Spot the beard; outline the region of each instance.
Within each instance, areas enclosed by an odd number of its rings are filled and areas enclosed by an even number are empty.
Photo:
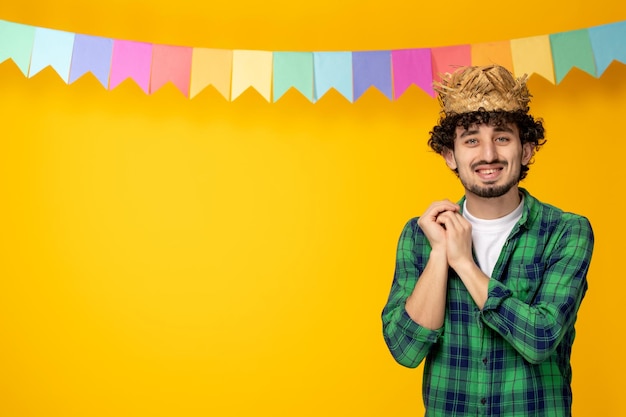
[[[469,185],[462,182],[466,190],[480,197],[485,198],[495,198],[500,197],[508,193],[518,182],[515,180],[513,180],[508,183],[501,185],[486,185],[482,186],[477,184],[473,184]]]
[[[495,198],[503,196],[519,183],[519,172],[517,177],[504,184],[500,185],[490,184],[488,183],[484,185],[474,183],[472,184],[467,183],[463,178],[459,177],[464,188],[469,192],[483,198]],[[509,164],[505,161],[499,161],[506,167]],[[481,161],[481,162],[475,165],[477,166],[486,162]]]

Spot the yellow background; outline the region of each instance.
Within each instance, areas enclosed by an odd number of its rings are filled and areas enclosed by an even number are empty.
[[[211,88],[189,101],[170,85],[148,97],[131,80],[108,92],[90,74],[67,87],[51,68],[27,80],[11,61],[0,66],[2,133],[0,160],[0,416],[362,416],[421,415],[421,370],[408,370],[394,363],[384,344],[379,317],[391,284],[396,243],[403,224],[437,198],[460,198],[462,190],[441,159],[426,148],[427,135],[437,119],[437,102],[414,87],[394,103],[372,90],[352,105],[333,91],[314,105],[294,91],[270,105],[252,90],[230,103]],[[0,19],[111,38],[203,47],[273,50],[359,50],[441,46],[505,40],[589,27],[626,19],[626,7],[619,0],[508,3],[324,0],[314,4],[286,1],[134,1],[36,0],[3,4]],[[626,152],[623,121],[626,110],[626,65],[614,62],[599,80],[575,69],[556,87],[537,75],[530,78],[533,113],[545,119],[548,141],[523,185],[539,198],[589,217],[596,231],[596,249],[589,277],[590,289],[581,309],[573,355],[575,416],[624,416],[623,376],[626,371],[621,321],[624,298],[624,156]]]

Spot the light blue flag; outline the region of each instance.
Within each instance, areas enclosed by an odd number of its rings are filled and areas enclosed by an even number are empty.
[[[589,28],[589,35],[595,59],[597,72],[597,76],[603,75],[602,74],[614,59],[626,64],[626,21],[617,23],[610,24]]]
[[[4,21],[0,20],[0,63],[11,58],[26,77],[28,73],[35,34],[35,27],[31,26]]]
[[[596,77],[596,71],[594,58],[589,35],[588,29],[577,30],[549,35],[552,52],[553,61],[556,79],[557,85],[574,66]]]
[[[289,89],[293,87],[311,101],[313,101],[313,53],[309,52],[273,52],[273,101],[275,102],[286,93]]]
[[[43,28],[36,28],[30,68],[28,77],[32,77],[46,67],[51,66],[67,84],[68,82],[75,34],[73,33]]]
[[[352,64],[352,52],[314,52],[315,89],[315,93],[314,97],[317,102],[331,87],[335,89],[352,103],[353,101],[353,87]]]

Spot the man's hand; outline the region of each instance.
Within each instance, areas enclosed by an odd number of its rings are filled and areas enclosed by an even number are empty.
[[[418,219],[418,224],[426,236],[433,250],[445,253],[447,249],[446,236],[446,230],[443,223],[438,219],[443,213],[458,214],[460,209],[458,205],[448,200],[443,200],[432,203],[423,215]]]
[[[418,221],[418,225],[424,233],[432,248],[428,261],[420,275],[411,294],[407,299],[405,305],[406,312],[416,323],[433,330],[441,328],[444,324],[448,275],[449,267],[446,253],[447,249],[447,231],[439,220],[439,217],[446,213],[454,214],[459,212],[460,207],[448,200],[444,200],[432,203]]]
[[[428,328],[435,329],[443,325],[444,320],[447,274],[448,266],[454,269],[474,300],[478,308],[482,309],[488,296],[489,277],[485,275],[474,261],[472,253],[472,226],[460,213],[460,207],[448,200],[434,202],[417,222],[422,229],[431,245],[432,249],[428,263],[416,286],[412,295],[407,299],[406,308],[413,320]],[[439,282],[433,283],[433,277]],[[430,271],[436,271],[433,275]]]
[[[445,211],[437,216],[436,222],[445,227],[447,260],[449,265],[458,272],[458,268],[469,263],[474,263],[472,255],[472,228],[470,223],[457,211]]]

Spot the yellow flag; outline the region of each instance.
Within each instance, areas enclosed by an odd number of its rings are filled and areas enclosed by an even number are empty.
[[[232,94],[232,101],[240,95],[248,88],[252,87],[257,91],[269,102],[271,98],[272,64],[272,60],[273,56],[272,52],[263,51],[235,50],[233,54]]]
[[[530,75],[534,73],[542,76],[547,80],[554,84],[555,82],[551,49],[549,35],[539,36],[510,40],[515,75],[519,77],[525,74]]]
[[[205,88],[211,85],[228,100],[230,100],[230,90],[231,80],[233,51],[229,50],[198,48],[193,48],[190,88],[190,99],[199,93]]]

